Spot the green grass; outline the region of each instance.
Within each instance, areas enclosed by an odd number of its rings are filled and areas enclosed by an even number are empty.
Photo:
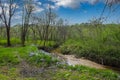
[[[65,66],[64,69],[58,71],[56,75],[55,76],[56,80],[58,79],[59,80],[63,80],[61,79],[66,80],[119,80],[118,75],[112,72],[113,71],[105,70],[98,70],[93,68],[89,68],[84,66]]]
[[[42,53],[40,53],[38,49],[36,48],[38,47],[32,46],[27,46],[25,47],[16,47],[4,48],[0,48],[0,65],[14,64],[14,65],[18,64],[21,60],[21,59],[25,59],[23,60],[27,61],[32,64],[38,64],[36,65],[41,64],[42,64],[42,61],[40,60],[45,60],[44,63],[44,64],[49,65],[53,63],[53,64],[58,61],[56,59],[52,59],[52,57],[48,55],[46,55]],[[30,53],[34,53],[37,55],[33,55],[31,58]]]
[[[7,48],[1,47],[0,50],[0,65],[14,64],[14,65],[18,64],[21,60],[20,58],[27,60],[29,58],[29,54],[32,52],[36,52],[39,50],[34,46],[28,46],[24,47],[5,47]]]
[[[22,77],[22,76],[19,72],[19,68],[14,68],[14,67],[6,69],[2,67],[0,71],[0,80],[14,80],[12,79],[19,80],[40,80],[38,79],[47,80],[119,80],[120,78],[117,76],[119,75],[109,70],[101,70],[87,67],[83,66],[73,66],[61,65],[61,67],[59,66],[60,67],[53,70],[54,69],[47,69],[46,67],[46,71],[45,71],[42,73],[32,77]]]
[[[21,41],[20,40],[15,38],[11,38],[10,40],[12,45],[17,45],[21,43]],[[7,40],[5,39],[0,39],[0,45],[6,46],[5,45],[7,44]]]
[[[0,48],[0,65],[14,64],[20,63],[19,62],[19,61],[16,54],[15,53],[16,50],[15,50],[11,48]]]
[[[51,47],[55,45],[55,42],[53,41],[47,41],[46,44],[47,47]],[[42,46],[44,46],[44,41],[38,40],[37,41],[37,45]]]
[[[7,48],[1,47],[0,50],[0,80],[39,80],[37,79],[46,80],[119,80],[118,75],[118,74],[112,71],[108,70],[101,70],[87,67],[83,66],[75,66],[59,65],[55,63],[59,61],[58,60],[42,53],[35,55],[30,57],[29,54],[31,52],[37,53],[38,51],[38,49],[34,46],[27,46],[25,47],[15,47]],[[41,68],[45,67],[45,71],[42,73],[37,74],[34,76],[23,77],[25,76],[20,74],[21,69],[20,67],[21,59],[22,59],[28,63],[26,64],[30,64],[31,69]],[[53,69],[47,68],[51,66],[57,66]],[[30,70],[29,68],[28,70]],[[12,65],[9,65],[10,64]]]
[[[29,41],[25,41],[25,45],[28,46],[32,44],[34,44],[38,46],[43,47],[44,45],[44,40],[35,40],[37,41],[27,40]],[[12,46],[21,45],[21,40],[20,39],[12,38],[10,39]],[[53,47],[57,45],[55,41],[46,41],[45,47]],[[7,45],[7,40],[5,39],[0,39],[0,46],[4,46]]]

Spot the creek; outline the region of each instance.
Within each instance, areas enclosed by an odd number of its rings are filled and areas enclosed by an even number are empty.
[[[92,68],[101,69],[108,69],[116,72],[120,74],[120,69],[119,68],[115,68],[110,66],[106,66],[101,64],[99,64],[90,60],[83,58],[77,58],[73,55],[64,55],[60,53],[54,52],[47,52],[43,50],[40,50],[40,52],[45,54],[48,55],[49,55],[56,58],[62,62],[62,64],[73,65],[71,66],[80,65],[87,66]]]

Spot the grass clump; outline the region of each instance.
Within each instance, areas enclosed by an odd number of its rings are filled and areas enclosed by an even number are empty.
[[[46,67],[54,65],[58,62],[58,60],[54,58],[52,58],[52,56],[41,53],[38,54],[31,57],[30,56],[28,60],[27,60],[30,64],[43,67]]]
[[[73,66],[68,66],[64,65],[63,67],[63,65],[58,67],[62,68],[61,69],[57,71],[57,72],[54,77],[55,80],[119,80],[120,78],[119,79],[118,74],[111,72],[113,71],[107,70],[103,70],[91,68],[83,66],[77,66],[79,65]]]
[[[8,65],[6,64],[17,65],[21,60],[22,59],[28,59],[29,57],[30,52],[34,52],[38,49],[34,46],[27,46],[25,47],[10,47],[6,48],[2,47],[0,49],[0,65]]]
[[[11,64],[15,65],[19,63],[19,59],[18,59],[16,54],[12,52],[14,51],[10,48],[5,49],[7,48],[0,48],[0,65],[4,65]]]

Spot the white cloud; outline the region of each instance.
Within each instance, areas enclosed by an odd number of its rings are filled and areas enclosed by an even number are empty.
[[[4,11],[4,12],[7,18],[9,15],[9,8],[10,4],[6,3],[4,3],[2,4],[4,8],[3,7]],[[14,9],[18,9],[20,7],[15,3],[14,3],[10,6]],[[2,12],[2,7],[0,7],[0,15]]]
[[[32,4],[39,5],[39,6],[43,4],[38,0],[33,0],[34,3]]]
[[[44,9],[41,7],[42,3],[38,0],[34,0],[34,5],[33,3],[34,7],[34,13],[38,13],[43,11]]]
[[[36,13],[42,12],[44,9],[38,6],[35,6],[35,8],[33,12]]]
[[[45,9],[48,9],[50,6],[50,8],[55,10],[56,8],[56,11],[59,7],[55,5],[45,4],[43,5]]]
[[[25,4],[26,8],[30,8],[28,7],[30,6],[34,9],[32,9],[33,11],[31,12],[36,14],[43,11],[44,10],[42,6],[42,3],[38,0],[34,0],[29,4],[31,5],[27,4],[26,2],[26,6]]]
[[[40,2],[38,2],[38,5],[42,5],[42,3]]]
[[[55,6],[61,7],[59,6],[65,7],[74,8],[78,8],[80,5],[80,3],[87,2],[91,4],[94,4],[98,1],[100,0],[49,0],[55,3]]]
[[[54,4],[54,8],[62,7],[69,8],[76,8],[80,7],[80,4],[86,2],[93,5],[94,4],[100,1],[101,1],[105,3],[107,0],[48,0],[54,2],[55,6]],[[109,5],[114,4],[120,4],[120,0],[108,0],[108,4],[111,4]]]
[[[120,3],[120,0],[108,0],[108,4],[115,4]]]
[[[92,4],[94,4],[98,2],[100,0],[85,0],[88,2]]]

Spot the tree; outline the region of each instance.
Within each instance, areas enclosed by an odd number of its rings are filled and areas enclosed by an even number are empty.
[[[39,19],[38,16],[32,15],[31,20],[30,30],[33,32],[31,32],[32,34],[32,38],[34,43],[36,43],[37,39],[37,34],[36,36],[37,32],[37,29],[38,25],[39,21],[38,23]],[[38,29],[39,29],[39,28],[38,27]]]
[[[0,10],[1,10],[0,14],[0,18],[1,20],[4,24],[6,28],[7,42],[7,46],[11,46],[10,37],[10,30],[12,18],[15,13],[15,12],[17,8],[16,0],[0,0]]]
[[[21,34],[21,42],[22,46],[25,46],[26,37],[28,30],[30,19],[31,15],[34,10],[33,0],[26,0],[24,1],[23,2],[23,6],[22,13],[23,11],[22,16],[22,21]]]
[[[49,4],[48,12],[47,10],[45,13],[45,18],[46,16],[45,20],[45,24],[44,28],[45,26],[44,31],[44,48],[46,45],[46,41],[48,41],[49,29],[51,21],[51,17],[53,17],[51,15],[52,11],[51,13],[51,8]]]
[[[4,31],[4,26],[0,21],[0,38],[3,38],[3,35],[2,35]]]
[[[44,34],[43,33],[44,44],[43,42],[44,46],[45,47],[48,40],[49,40],[49,36],[51,32],[50,30],[52,29],[50,29],[53,24],[54,26],[55,21],[54,21],[56,18],[57,17],[55,13],[54,15],[54,11],[53,13],[52,9],[50,5],[48,5],[48,9],[45,11],[45,15],[43,21],[44,23],[43,27],[44,26],[43,32]]]

